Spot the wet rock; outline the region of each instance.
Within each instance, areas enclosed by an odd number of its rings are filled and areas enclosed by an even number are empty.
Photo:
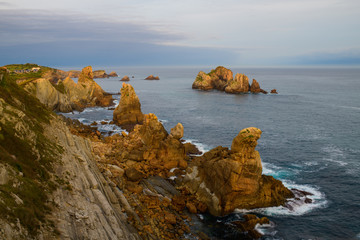
[[[276,89],[272,89],[270,93],[273,94],[278,94],[277,90]]]

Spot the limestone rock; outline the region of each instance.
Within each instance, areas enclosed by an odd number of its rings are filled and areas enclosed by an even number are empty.
[[[126,75],[119,81],[130,81],[130,78]]]
[[[220,66],[213,70],[207,74],[205,72],[201,71],[200,71],[195,80],[192,86],[193,90],[194,89],[208,90],[215,89],[223,91],[226,87],[227,83],[233,79],[233,74],[231,70],[221,66]]]
[[[259,152],[254,149],[261,134],[261,130],[254,128],[248,128],[240,131],[238,135],[234,139],[230,150],[220,146],[209,151],[202,156],[197,158],[189,169],[184,181],[186,187],[191,193],[195,194],[198,200],[206,204],[211,214],[216,215],[223,215],[231,213],[236,208],[241,208],[250,209],[262,207],[278,206],[284,204],[287,198],[293,197],[293,193],[283,185],[280,181],[268,176],[262,175],[262,166]]]
[[[118,74],[114,71],[113,71],[109,73],[108,76],[109,77],[118,77]]]
[[[184,133],[184,128],[182,124],[180,123],[178,123],[175,127],[171,129],[170,135],[175,138],[178,139],[182,138]]]
[[[247,76],[243,74],[237,73],[232,81],[229,81],[225,89],[225,92],[230,93],[245,93],[249,92],[250,87],[248,78]]]
[[[105,70],[95,70],[97,71],[93,71],[93,78],[108,78],[108,75],[107,75]]]
[[[123,83],[121,90],[121,96],[119,104],[116,108],[113,113],[113,121],[118,125],[128,130],[133,130],[134,125],[142,123],[144,118],[141,109],[141,105],[138,97],[135,92],[134,88],[129,84]]]
[[[149,76],[144,79],[146,80],[160,80],[159,76],[149,75]]]

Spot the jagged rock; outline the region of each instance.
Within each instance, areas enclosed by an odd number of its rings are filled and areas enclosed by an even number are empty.
[[[104,91],[93,79],[93,74],[91,66],[89,66],[84,68],[79,76],[78,83],[75,83],[71,78],[67,77],[64,81],[60,81],[58,84],[63,86],[64,90],[69,97],[70,101],[72,104],[74,109],[82,109],[86,107],[99,106],[105,107],[113,105],[113,100],[112,96]]]
[[[160,80],[159,76],[157,76],[149,75],[149,76],[144,79],[146,80]]]
[[[250,92],[255,93],[259,93],[260,91],[260,86],[258,82],[257,82],[254,78],[250,87]]]
[[[261,130],[254,128],[248,128],[241,131],[234,139],[230,150],[220,146],[211,150],[200,157],[196,158],[192,167],[190,167],[184,181],[186,187],[192,194],[196,195],[197,199],[207,205],[211,214],[216,215],[223,215],[231,213],[236,208],[250,209],[254,208],[276,206],[284,204],[287,198],[293,197],[293,193],[288,189],[279,181],[270,176],[262,175],[262,167],[259,153],[255,149],[257,142],[261,134]]]
[[[227,83],[233,79],[233,74],[231,70],[221,66],[220,66],[213,70],[207,74],[205,72],[201,71],[200,71],[195,80],[192,86],[193,89],[209,90],[213,89],[217,89],[222,91],[226,88]]]
[[[273,94],[278,94],[277,90],[276,89],[272,89],[270,93]]]
[[[179,139],[183,137],[184,132],[184,128],[182,124],[180,123],[178,123],[175,127],[171,129],[170,135],[176,139]]]
[[[108,76],[109,77],[118,77],[118,74],[114,71],[113,71],[109,73]]]
[[[119,81],[130,81],[130,78],[126,75]]]
[[[250,87],[248,78],[247,76],[243,74],[237,73],[235,76],[235,78],[233,80],[229,81],[225,89],[225,92],[230,93],[245,93],[249,92]]]
[[[199,155],[203,153],[196,147],[197,146],[189,142],[186,143],[184,143],[185,151],[187,155]]]
[[[142,123],[144,118],[141,109],[141,105],[138,97],[135,92],[134,88],[129,84],[123,83],[121,90],[121,96],[119,104],[116,108],[113,113],[113,119],[114,123],[128,130],[133,130],[134,125]]]

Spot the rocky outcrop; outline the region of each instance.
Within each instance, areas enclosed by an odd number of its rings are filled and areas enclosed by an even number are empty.
[[[231,213],[236,208],[249,209],[282,205],[285,203],[286,199],[294,196],[292,192],[282,185],[281,181],[277,180],[270,176],[262,175],[262,167],[259,152],[255,150],[261,131],[256,128],[248,128],[241,131],[234,139],[230,151],[228,148],[220,147],[215,148],[206,153],[202,156],[197,158],[193,165],[188,169],[188,173],[184,180],[186,188],[199,199],[198,200],[206,204],[211,214],[216,215],[223,215]]]
[[[225,92],[230,93],[245,93],[249,92],[250,88],[249,81],[247,76],[243,74],[237,73],[235,76],[235,78],[233,80],[229,81],[225,89]]]
[[[222,91],[226,88],[227,83],[233,79],[233,74],[231,70],[221,66],[220,66],[215,69],[211,70],[207,75],[204,71],[200,71],[194,82],[192,86],[193,89],[197,89],[206,90],[217,89]]]
[[[214,69],[207,73],[200,71],[192,85],[193,89],[205,90],[210,90],[214,89],[227,92],[227,93],[231,93],[235,94],[252,92],[250,93],[258,93],[260,92],[266,94],[267,92],[260,88],[259,84],[254,78],[251,86],[250,86],[248,77],[246,75],[237,73],[233,79],[233,74],[231,70],[221,66],[220,66]]]
[[[149,76],[144,79],[146,80],[160,80],[159,76],[149,75]]]
[[[134,88],[129,84],[123,83],[122,87],[120,91],[121,92],[121,96],[119,104],[116,108],[113,113],[113,121],[118,125],[125,129],[130,130],[137,124],[142,123],[143,119],[143,114],[141,111],[141,105],[138,97],[135,92]]]
[[[130,78],[126,75],[119,81],[130,81]]]
[[[108,76],[109,77],[118,77],[118,74],[114,71],[113,71],[109,73]]]
[[[81,71],[75,70],[71,70],[69,71],[68,72],[68,77],[71,78],[79,78],[79,77],[81,73]]]
[[[61,92],[57,89],[55,87],[49,80],[42,78],[40,78],[26,85],[25,88],[27,91],[31,93],[39,99],[41,103],[42,103],[50,109],[55,111],[64,112],[70,112],[74,110],[74,107],[69,98],[65,93],[66,92]]]
[[[65,80],[58,83],[62,85],[66,94],[67,94],[69,98],[71,103],[76,106],[77,109],[82,109],[86,107],[100,106],[105,107],[113,105],[113,100],[112,96],[104,91],[93,79],[93,74],[91,66],[89,66],[84,68],[79,76],[78,83],[75,83],[71,78],[67,77]]]
[[[108,78],[108,75],[107,75],[105,70],[95,70],[97,71],[93,71],[93,78]]]

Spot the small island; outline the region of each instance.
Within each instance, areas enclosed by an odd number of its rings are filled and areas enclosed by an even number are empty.
[[[198,74],[195,80],[192,85],[192,88],[206,91],[214,89],[221,91],[225,91],[227,93],[237,94],[242,93],[262,93],[267,94],[268,92],[260,88],[260,85],[254,78],[250,86],[249,82],[249,78],[245,74],[237,73],[233,78],[233,72],[229,69],[222,66],[218,66],[217,68],[212,70],[208,73],[201,71]]]
[[[160,80],[159,76],[149,75],[149,76],[144,79],[146,80]]]

